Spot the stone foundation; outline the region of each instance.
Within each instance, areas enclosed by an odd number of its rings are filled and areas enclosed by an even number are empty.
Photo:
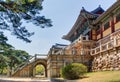
[[[112,70],[120,70],[120,46],[119,48],[108,50],[110,51],[106,51],[95,55],[92,63],[92,71],[99,71]]]

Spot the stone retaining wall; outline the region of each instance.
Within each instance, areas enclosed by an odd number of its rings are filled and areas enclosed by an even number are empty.
[[[98,54],[95,56],[94,57],[92,69],[94,71],[98,71],[111,70],[120,70],[120,48],[116,48],[118,49],[112,49],[108,51],[100,53],[101,54]]]

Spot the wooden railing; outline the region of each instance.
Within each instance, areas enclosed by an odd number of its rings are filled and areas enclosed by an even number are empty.
[[[108,50],[112,49],[112,48],[120,46],[120,29],[119,31],[114,33],[109,36],[113,38],[111,40],[107,40],[109,41],[104,44],[100,44],[103,43],[101,41],[103,40],[99,41],[100,46],[99,44],[96,48],[91,49],[91,55],[95,55]],[[118,34],[118,35],[117,36],[117,34]],[[116,36],[113,36],[114,35]],[[98,42],[97,41],[97,43],[98,43]]]

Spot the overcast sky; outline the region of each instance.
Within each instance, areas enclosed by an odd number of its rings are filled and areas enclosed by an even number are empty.
[[[21,40],[17,39],[16,38],[15,36],[11,36],[9,32],[7,32],[8,37],[9,41],[8,42],[13,45],[16,49],[24,50],[28,52],[30,55],[39,54],[47,54],[51,46],[55,44],[56,43],[65,44],[69,44],[69,41],[64,40],[61,38],[62,36],[67,34],[70,30],[74,24],[79,14],[82,7],[84,7],[87,11],[91,11],[98,7],[100,4],[102,8],[106,10],[108,8],[117,0],[44,0],[43,5],[43,9],[41,13],[41,14],[46,16],[46,18],[50,18],[53,22],[53,27],[49,28],[42,29],[31,24],[26,24],[27,28],[31,29],[29,30],[35,32],[35,36],[34,34],[30,39],[33,41],[31,43],[27,43]]]

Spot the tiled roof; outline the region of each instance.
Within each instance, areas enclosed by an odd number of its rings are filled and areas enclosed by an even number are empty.
[[[99,5],[99,7],[92,11],[91,12],[91,13],[96,14],[103,14],[101,13],[105,12],[103,8]]]

